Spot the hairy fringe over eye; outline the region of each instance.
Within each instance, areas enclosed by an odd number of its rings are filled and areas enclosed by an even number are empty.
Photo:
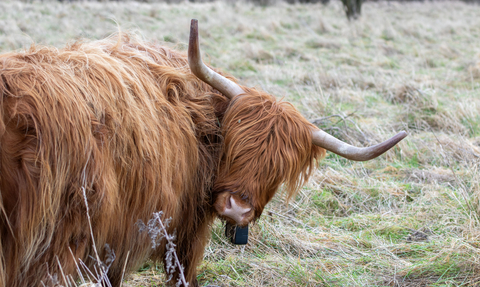
[[[312,126],[290,103],[279,100],[269,94],[253,89],[242,87],[246,93],[234,98],[226,112],[222,124],[222,133],[224,137],[225,149],[223,153],[218,179],[215,186],[215,190],[230,190],[241,193],[257,209],[262,209],[271,198],[283,182],[288,199],[295,195],[298,190],[308,179],[315,166],[315,162],[325,156],[325,150],[312,144],[311,131]]]

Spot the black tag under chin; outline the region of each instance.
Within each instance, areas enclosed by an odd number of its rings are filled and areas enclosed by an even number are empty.
[[[230,239],[231,243],[235,244],[236,245],[244,245],[248,243],[248,225],[245,227],[239,227],[239,226],[228,223],[227,223],[225,227],[225,236]]]

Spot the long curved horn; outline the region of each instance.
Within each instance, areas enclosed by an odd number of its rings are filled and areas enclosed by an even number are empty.
[[[379,144],[370,147],[362,148],[355,147],[341,141],[327,133],[319,129],[315,129],[317,130],[312,131],[312,142],[316,145],[334,153],[341,156],[351,160],[360,161],[366,161],[375,158],[379,156],[394,146],[400,141],[408,135],[404,130],[400,132],[393,137]]]
[[[234,82],[228,79],[217,73],[208,67],[202,62],[199,44],[198,31],[198,20],[192,18],[191,23],[190,34],[188,52],[188,59],[190,68],[193,74],[195,75],[203,81],[219,91],[223,94],[231,99],[237,95],[244,93],[244,90]]]

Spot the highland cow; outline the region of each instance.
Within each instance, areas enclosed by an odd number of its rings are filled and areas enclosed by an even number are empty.
[[[404,132],[379,145],[363,149],[353,147],[341,142],[312,125],[290,104],[258,90],[241,86],[231,77],[225,77],[201,63],[196,24],[193,20],[188,55],[159,45],[144,43],[124,34],[95,42],[77,42],[61,49],[33,45],[28,51],[0,55],[0,188],[1,194],[0,287],[52,286],[69,276],[78,277],[78,265],[94,269],[99,260],[109,261],[108,278],[112,286],[120,286],[123,271],[130,272],[148,259],[165,260],[165,242],[152,250],[148,233],[139,232],[138,221],[148,222],[154,212],[162,211],[162,219],[171,219],[167,232],[176,234],[176,252],[190,286],[196,286],[196,268],[201,260],[213,220],[217,217],[241,227],[259,218],[265,206],[282,184],[290,197],[307,181],[317,161],[325,155],[325,149],[354,160],[369,160],[388,150],[405,136]],[[116,253],[113,259],[106,250]]]

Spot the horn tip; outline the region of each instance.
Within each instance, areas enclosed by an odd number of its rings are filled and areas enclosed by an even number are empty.
[[[401,131],[397,134],[397,138],[398,137],[401,139],[406,138],[404,137],[408,136],[408,133],[405,131]]]
[[[188,55],[189,63],[192,59],[195,62],[197,62],[199,57],[199,50],[198,29],[198,20],[196,19],[192,19],[191,22],[190,32],[188,50]]]
[[[191,19],[191,22],[190,33],[192,37],[192,34],[198,33],[198,20],[196,19]]]

